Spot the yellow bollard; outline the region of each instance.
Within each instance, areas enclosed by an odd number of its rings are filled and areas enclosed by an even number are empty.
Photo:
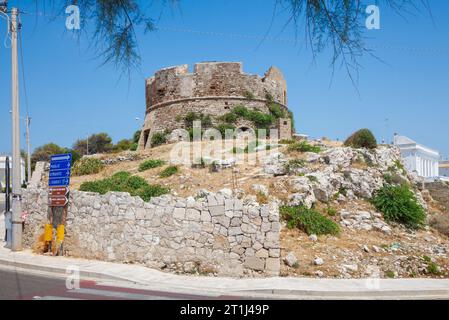
[[[58,243],[62,243],[64,239],[64,235],[65,231],[64,229],[64,225],[58,225],[57,229],[57,233],[56,235],[57,241]]]
[[[53,237],[53,226],[50,224],[46,224],[45,226],[44,237],[44,241],[49,242],[51,242]]]

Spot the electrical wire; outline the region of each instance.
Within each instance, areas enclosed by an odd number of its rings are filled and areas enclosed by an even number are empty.
[[[11,47],[7,44],[7,40],[9,40],[9,42],[11,42],[10,29],[10,20],[9,16],[5,13],[4,12],[0,12],[0,16],[4,18],[7,22],[7,26],[6,33],[4,41],[4,46],[8,49]]]

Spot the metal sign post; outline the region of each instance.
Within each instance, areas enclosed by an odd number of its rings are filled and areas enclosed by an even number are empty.
[[[60,155],[55,155],[51,157],[49,179],[49,196],[50,218],[50,223],[46,225],[44,237],[49,252],[51,252],[51,245],[53,241],[53,224],[57,222],[56,231],[56,255],[63,255],[63,244],[65,231],[64,227],[66,219],[69,194],[69,190],[72,155],[70,154],[62,154]],[[56,212],[60,212],[60,219],[55,219]]]
[[[11,248],[12,244],[12,215],[10,203],[10,191],[11,193],[10,184],[10,172],[9,157],[6,157],[5,164],[5,185],[6,183],[5,190],[5,234],[6,248]]]

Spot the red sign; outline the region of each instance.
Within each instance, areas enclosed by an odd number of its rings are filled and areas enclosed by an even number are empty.
[[[53,195],[49,197],[49,205],[52,207],[64,207],[68,202],[68,201],[67,197],[63,196],[53,196]]]
[[[49,195],[52,196],[66,196],[69,191],[69,188],[67,187],[50,187],[49,190]]]

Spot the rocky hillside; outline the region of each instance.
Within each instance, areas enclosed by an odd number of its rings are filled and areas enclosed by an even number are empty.
[[[434,215],[448,215],[435,205],[419,178],[406,172],[397,149],[390,146],[379,146],[373,150],[342,147],[338,142],[314,141],[313,152],[302,152],[290,145],[273,145],[268,148],[259,145],[252,154],[256,156],[258,150],[271,149],[254,164],[235,162],[236,155],[229,150],[224,150],[218,166],[209,164],[193,166],[178,164],[176,174],[164,177],[160,173],[169,165],[171,145],[167,145],[152,149],[135,157],[123,155],[115,156],[99,156],[106,166],[100,173],[72,178],[72,188],[78,189],[83,182],[106,178],[119,171],[126,171],[143,178],[151,184],[159,184],[170,189],[171,194],[185,197],[200,194],[206,190],[214,192],[227,188],[245,202],[269,203],[276,202],[281,206],[304,208],[304,214],[318,214],[329,223],[334,223],[340,231],[333,234],[307,232],[303,221],[292,227],[286,219],[282,222],[281,239],[281,253],[284,263],[281,269],[282,275],[347,278],[356,277],[447,277],[449,273],[449,238],[426,224],[414,229],[402,221],[395,222],[374,206],[372,200],[376,193],[386,185],[397,186],[405,185],[412,193],[417,203],[425,210],[427,222]],[[148,159],[158,159],[166,161],[164,165],[139,172],[139,164]]]

